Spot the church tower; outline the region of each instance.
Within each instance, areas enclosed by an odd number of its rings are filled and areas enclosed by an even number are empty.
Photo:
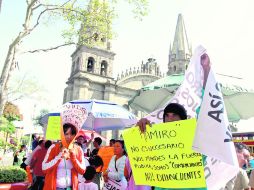
[[[172,48],[170,43],[169,57],[168,70],[167,75],[184,73],[187,67],[187,65],[189,62],[190,58],[192,54],[192,51],[190,46],[188,40],[184,23],[182,14],[179,14],[178,17],[175,33],[173,44]]]
[[[87,45],[79,45],[71,56],[72,58],[72,64],[70,76],[66,84],[69,85],[65,88],[63,102],[80,99],[92,99],[109,100],[110,98],[109,92],[114,92],[115,87],[114,86],[115,82],[113,78],[113,62],[115,53],[111,51],[111,47],[107,35],[107,33],[99,35],[97,31],[93,26],[97,24],[96,20],[91,19],[91,22],[85,23],[81,26],[80,33],[85,35],[80,36],[79,41],[85,41]],[[97,2],[90,0],[88,6],[88,11],[94,11],[99,8],[94,5],[99,2]],[[102,6],[104,2],[102,0],[101,5]],[[110,28],[108,25],[106,27]]]
[[[106,86],[109,86],[114,83],[113,74],[113,62],[115,53],[111,52],[109,48],[106,49],[93,47],[81,46],[76,49],[76,51],[71,55],[72,59],[72,64],[70,76],[66,84],[68,85],[64,93],[64,102],[65,102],[77,99],[95,99],[108,100],[105,90]]]

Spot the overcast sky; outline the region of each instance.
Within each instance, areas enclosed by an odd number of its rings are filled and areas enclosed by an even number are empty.
[[[142,22],[134,19],[129,10],[124,3],[119,6],[119,17],[114,23],[114,28],[116,32],[116,37],[112,42],[112,49],[116,54],[114,64],[114,77],[124,69],[135,66],[139,66],[143,60],[147,60],[151,56],[156,59],[160,65],[163,72],[166,72],[168,60],[169,45],[173,42],[178,13],[183,15],[189,41],[192,45],[193,50],[200,44],[206,48],[213,64],[213,68],[216,72],[245,78],[251,87],[254,87],[253,61],[254,27],[254,0],[192,0],[151,0],[149,8],[150,11],[148,16],[144,18]],[[47,53],[22,55],[18,57],[20,70],[15,72],[21,74],[26,73],[37,81],[48,91],[43,95],[47,101],[47,105],[51,110],[62,103],[64,89],[66,85],[65,83],[70,75],[71,61],[71,55],[75,49],[74,47],[69,47]],[[23,23],[25,10],[25,0],[7,0],[3,2],[0,17],[1,30],[0,31],[0,63],[3,64],[10,43],[18,33]],[[46,47],[50,44],[56,44],[62,40],[59,36],[59,24],[55,23],[51,25],[43,25],[24,41],[24,48],[31,48]],[[42,107],[39,103],[32,101],[30,110],[36,105],[36,110]]]

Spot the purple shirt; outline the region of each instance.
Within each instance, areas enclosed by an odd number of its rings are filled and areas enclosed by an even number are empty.
[[[130,164],[128,157],[126,159],[125,166],[128,172],[128,175],[130,178],[128,182],[128,185],[126,190],[151,190],[151,187],[149,186],[140,185],[136,185],[134,180]]]

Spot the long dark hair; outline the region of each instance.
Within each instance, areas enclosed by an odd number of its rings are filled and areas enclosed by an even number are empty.
[[[68,131],[69,127],[71,129],[71,133],[72,135],[76,135],[77,133],[76,127],[73,125],[69,123],[67,123],[63,125],[63,128],[64,134]]]

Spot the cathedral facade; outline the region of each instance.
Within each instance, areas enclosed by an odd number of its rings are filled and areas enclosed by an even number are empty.
[[[72,59],[72,65],[70,75],[67,82],[66,81],[67,86],[64,91],[63,103],[73,100],[84,99],[96,99],[112,101],[129,109],[128,102],[138,91],[142,87],[156,80],[160,79],[163,75],[159,65],[154,58],[149,58],[146,62],[124,71],[115,79],[113,77],[113,70],[115,53],[110,50],[110,45],[107,43],[105,48],[90,47],[84,46],[77,47],[74,53],[71,55]],[[172,46],[172,48],[170,43],[169,54],[168,71],[163,71],[166,75],[184,73],[192,53],[189,45],[184,23],[182,15],[179,13],[177,21],[174,39]],[[111,136],[107,135],[110,138],[117,138],[118,134],[117,132]],[[130,110],[136,114],[138,114],[138,110]]]

